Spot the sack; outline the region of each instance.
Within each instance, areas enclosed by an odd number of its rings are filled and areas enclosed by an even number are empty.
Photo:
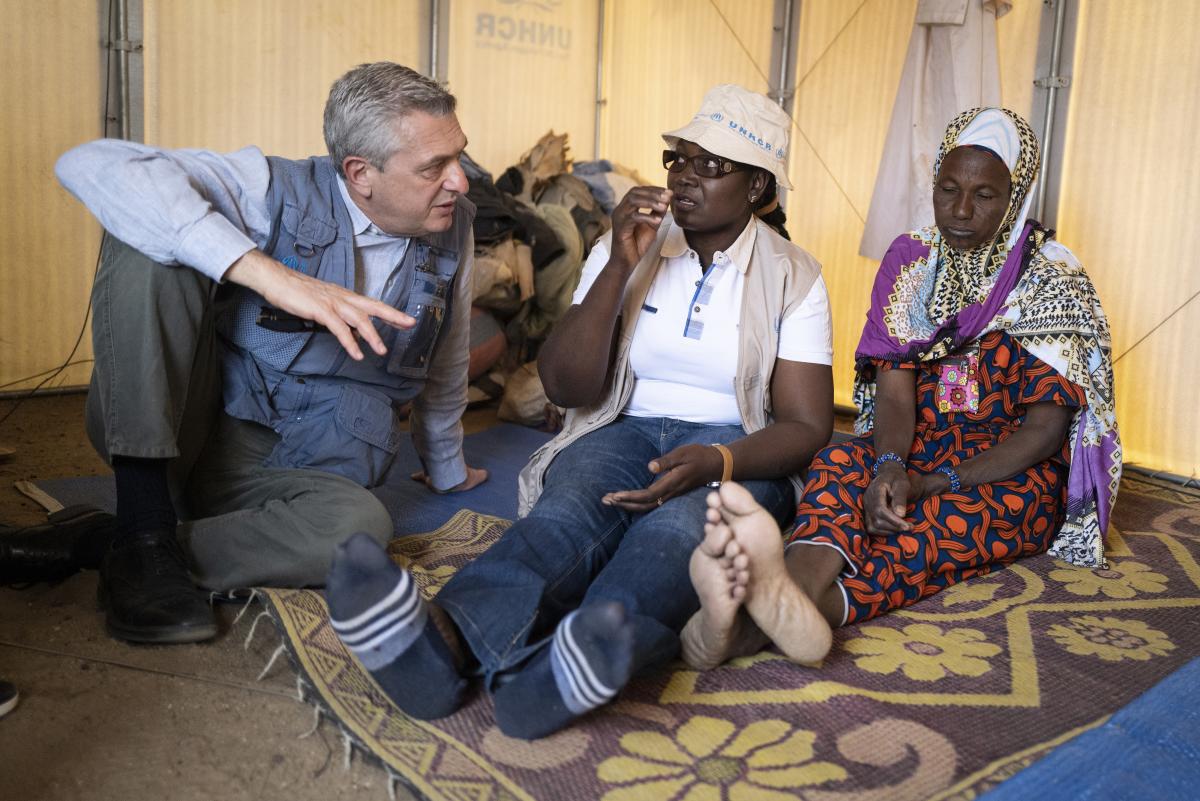
[[[497,414],[499,419],[533,427],[543,424],[546,417],[545,408],[548,402],[542,383],[538,375],[536,362],[531,361],[523,365],[509,375],[505,385],[505,390]]]

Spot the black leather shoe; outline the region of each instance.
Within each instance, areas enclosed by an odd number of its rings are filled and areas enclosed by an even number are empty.
[[[47,523],[23,528],[0,526],[0,584],[17,584],[61,580],[84,568],[98,568],[101,556],[115,537],[116,524],[113,515],[90,506],[72,506],[49,515]]]
[[[203,641],[217,635],[217,626],[205,593],[195,586],[190,577],[185,557],[173,531],[156,531],[121,537],[113,543],[100,569],[99,599],[106,610],[106,628],[111,637],[129,642],[171,644]]]

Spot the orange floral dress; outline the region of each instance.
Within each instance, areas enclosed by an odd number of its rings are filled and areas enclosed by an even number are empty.
[[[916,602],[958,582],[1047,549],[1064,517],[1070,451],[1066,441],[1054,456],[1009,479],[932,496],[908,507],[906,518],[914,525],[909,533],[873,536],[865,531],[863,498],[872,478],[875,454],[871,435],[824,448],[813,460],[798,508],[796,526],[787,544],[817,544],[838,548],[848,564],[840,579],[847,606],[845,623],[859,622]],[[917,426],[907,465],[910,472],[930,473],[943,465],[955,466],[1006,439],[1020,426],[1029,404],[1051,402],[1076,408],[1085,404],[1083,391],[1025,350],[1005,332],[989,332],[972,346],[934,363],[874,362],[878,370],[912,369],[917,371]]]

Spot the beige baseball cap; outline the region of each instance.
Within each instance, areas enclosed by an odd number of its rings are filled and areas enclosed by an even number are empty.
[[[761,168],[773,174],[782,188],[793,189],[786,173],[786,160],[791,120],[782,108],[765,96],[734,84],[713,86],[705,95],[699,111],[686,126],[662,134],[664,140],[673,148],[680,139],[695,143],[715,155]]]

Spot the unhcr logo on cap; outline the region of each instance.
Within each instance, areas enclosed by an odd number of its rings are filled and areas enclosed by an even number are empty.
[[[718,122],[722,121],[723,117],[722,112],[715,112],[710,115],[711,120]]]
[[[755,134],[744,126],[731,119],[728,124],[730,129],[737,133],[768,152],[774,151],[774,146],[769,142],[765,141],[762,137]]]

